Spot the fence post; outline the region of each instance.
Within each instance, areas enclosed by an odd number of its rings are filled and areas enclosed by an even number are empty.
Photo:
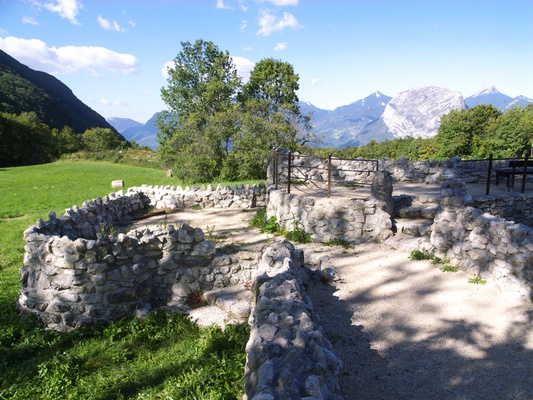
[[[527,150],[525,153],[525,157],[523,171],[522,184],[521,189],[521,193],[523,193],[525,192],[525,188],[527,173],[527,169],[528,159],[530,155],[530,150]]]
[[[288,186],[287,193],[290,194],[291,186],[291,178],[292,160],[292,152],[290,149],[288,152]]]
[[[486,195],[489,195],[490,189],[490,183],[492,170],[493,164],[493,155],[492,151],[489,155],[488,175],[487,177],[486,186]]]
[[[328,192],[327,197],[330,198],[331,192],[331,169],[332,153],[329,153],[328,158]]]

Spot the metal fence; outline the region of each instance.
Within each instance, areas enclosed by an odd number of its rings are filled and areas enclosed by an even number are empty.
[[[323,185],[327,185],[327,198],[331,196],[332,188],[338,186],[350,187],[363,186],[369,186],[372,181],[374,172],[378,171],[379,164],[379,160],[347,159],[333,158],[331,154],[327,157],[309,156],[278,149],[274,149],[272,153],[271,167],[272,175],[271,180],[276,189],[285,186],[288,193],[291,191],[291,186],[298,184],[302,184],[312,188],[323,189]]]

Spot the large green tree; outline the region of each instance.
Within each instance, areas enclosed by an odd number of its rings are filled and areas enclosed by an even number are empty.
[[[289,63],[269,58],[260,61],[255,65],[248,82],[244,85],[239,97],[242,108],[242,112],[239,130],[234,138],[234,148],[233,161],[238,170],[237,175],[242,178],[246,177],[265,178],[271,150],[275,147],[296,150],[312,139],[309,129],[309,118],[302,115],[298,104],[299,100],[297,95],[299,76],[295,72],[293,66]]]
[[[206,182],[221,178],[225,180],[266,177],[269,154],[273,147],[277,146],[295,150],[309,139],[308,130],[308,119],[301,115],[297,95],[299,77],[290,64],[275,59],[265,59],[256,64],[247,83],[242,85],[228,52],[221,51],[211,42],[199,40],[192,44],[188,42],[182,43],[183,48],[174,61],[174,66],[168,70],[168,85],[162,89],[162,97],[169,109],[158,118],[159,142],[158,155],[163,163],[174,168],[176,176],[184,181]]]
[[[163,162],[169,166],[173,166],[177,177],[187,181],[210,181],[219,176],[233,130],[233,121],[227,122],[228,116],[232,114],[231,110],[234,105],[240,82],[236,69],[228,52],[222,52],[215,44],[199,39],[193,45],[189,42],[181,42],[182,49],[174,61],[174,66],[168,69],[167,86],[162,88],[161,95],[169,110],[159,116],[157,123],[159,130],[158,137],[159,147],[158,152]]]

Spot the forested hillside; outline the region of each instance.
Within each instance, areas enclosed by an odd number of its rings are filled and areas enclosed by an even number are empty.
[[[34,70],[22,64],[6,53],[0,50],[0,112],[18,115],[23,112],[35,112],[41,121],[50,127],[60,130],[67,126],[73,129],[76,134],[80,134],[90,128],[107,128],[119,135],[117,131],[100,115],[77,98],[68,87],[56,78],[46,73]]]

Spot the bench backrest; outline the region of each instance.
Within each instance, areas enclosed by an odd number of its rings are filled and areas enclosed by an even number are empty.
[[[514,168],[523,168],[524,166],[529,167],[533,167],[533,160],[528,160],[526,165],[525,163],[525,160],[510,160],[508,166]]]

